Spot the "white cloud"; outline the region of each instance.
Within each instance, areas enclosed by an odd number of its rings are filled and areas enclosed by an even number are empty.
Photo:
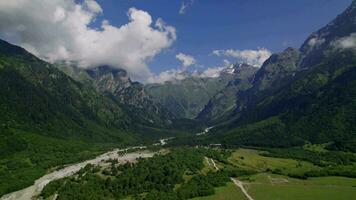
[[[319,46],[325,42],[325,39],[323,38],[313,37],[315,38],[311,38],[308,42],[308,45],[311,47],[315,47]]]
[[[176,57],[182,64],[181,63],[183,71],[185,71],[188,67],[193,65],[197,63],[196,62],[195,58],[189,55],[183,54],[184,53],[180,53],[176,55]]]
[[[260,67],[272,54],[270,51],[264,48],[261,48],[257,50],[236,50],[232,49],[224,50],[214,50],[212,53],[213,55],[220,56],[232,57],[237,59],[238,61],[246,63],[256,67]]]
[[[215,67],[210,67],[205,70],[201,72],[196,72],[195,75],[202,78],[216,78],[220,76],[222,72],[230,73],[230,74],[234,73],[234,66],[229,60],[225,59],[223,61],[223,66]]]
[[[169,81],[173,81],[184,80],[187,76],[187,74],[182,71],[183,70],[177,69],[179,70],[173,69],[165,71],[164,71],[157,75],[154,75],[149,78],[147,82],[148,83],[164,83]]]
[[[194,75],[198,77],[205,78],[217,78],[219,77],[221,72],[225,69],[227,68],[225,67],[210,67],[212,68],[207,68],[207,69],[201,72],[197,72],[192,75]]]
[[[210,78],[217,78],[220,76],[221,72],[225,70],[229,70],[232,66],[232,65],[228,60],[224,60],[224,66],[220,67],[210,67],[202,71],[200,71],[188,72],[182,69],[173,69],[162,72],[160,74],[152,76],[148,79],[147,83],[155,83],[162,84],[166,82],[174,82],[178,81],[183,80],[189,77]]]
[[[94,0],[86,0],[82,3],[77,3],[73,0],[12,0],[10,1],[0,1],[0,33],[12,42],[22,46],[34,54],[51,62],[63,60],[70,61],[75,61],[79,63],[81,67],[87,68],[102,65],[109,65],[118,68],[123,68],[135,79],[140,80],[144,80],[153,75],[145,64],[164,49],[170,47],[176,39],[176,33],[174,27],[166,25],[161,18],[154,23],[150,14],[144,11],[132,8],[127,13],[129,21],[125,24],[119,27],[111,25],[109,21],[103,20],[100,29],[92,28],[90,25],[103,11],[99,4]]]
[[[100,5],[94,0],[85,0],[84,3],[87,8],[91,11],[95,13],[102,13],[103,11]]]
[[[224,66],[230,66],[231,64],[231,62],[229,60],[225,59],[223,60]]]
[[[181,15],[186,13],[186,10],[193,5],[194,1],[195,0],[191,0],[187,2],[183,1],[182,2],[181,6],[179,10],[179,14],[181,14]]]
[[[336,48],[347,49],[356,49],[356,33],[352,33],[350,36],[346,37],[344,37],[340,39],[335,42],[334,41],[334,45]]]
[[[161,72],[160,74],[151,76],[146,82],[151,84],[154,83],[162,84],[166,82],[175,82],[183,80],[190,77],[209,78],[218,78],[223,70],[227,68],[228,67],[212,67],[207,69],[203,71],[186,72],[181,69],[173,69]]]

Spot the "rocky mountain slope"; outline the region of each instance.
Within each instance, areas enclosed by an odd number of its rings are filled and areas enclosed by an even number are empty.
[[[179,118],[185,118],[194,119],[198,113],[202,110],[204,106],[215,93],[221,89],[227,84],[228,78],[222,77],[213,78],[211,77],[203,77],[195,76],[187,72],[184,73],[185,78],[182,80],[178,80],[168,81],[163,83],[149,84],[145,87],[149,94],[153,97],[154,101],[161,104]]]
[[[19,128],[27,130],[40,130],[46,134],[50,134],[57,137],[72,138],[85,138],[89,140],[95,138],[99,140],[107,139],[111,140],[113,135],[109,134],[105,127],[124,130],[131,122],[130,118],[118,103],[88,87],[75,81],[60,71],[55,67],[37,58],[21,48],[10,44],[4,41],[0,41],[0,108],[0,118],[3,126],[10,128]]]
[[[356,98],[355,72],[356,64],[355,47],[350,45],[350,41],[355,41],[354,34],[356,30],[356,1],[348,9],[325,27],[310,36],[299,50],[289,49],[280,54],[274,55],[268,60],[256,74],[251,88],[245,91],[237,93],[236,109],[223,119],[224,123],[220,128],[221,135],[212,136],[216,139],[231,143],[239,144],[285,146],[301,144],[306,140],[316,143],[323,143],[332,141],[335,146],[342,148],[355,149],[355,140]]]
[[[58,65],[57,67],[73,78],[81,82],[94,88],[97,92],[111,96],[116,101],[124,108],[137,123],[144,125],[156,127],[166,127],[170,125],[175,118],[175,116],[157,102],[154,102],[152,98],[141,83],[131,81],[126,71],[121,69],[115,69],[108,66],[101,66],[96,68],[84,70],[72,65]]]
[[[253,81],[254,76],[258,69],[258,68],[251,66],[247,64],[235,64],[233,67],[234,71],[234,75],[232,79],[228,83],[228,84],[214,95],[204,107],[196,118],[200,121],[209,122],[214,120],[219,119],[235,109],[237,97],[236,94],[237,92],[246,90],[252,86],[251,82]]]

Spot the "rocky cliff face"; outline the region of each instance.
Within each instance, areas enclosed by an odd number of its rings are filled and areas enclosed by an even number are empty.
[[[300,65],[302,68],[306,68],[315,65],[321,61],[321,60],[326,58],[332,49],[334,49],[336,44],[335,42],[340,39],[351,36],[351,34],[356,32],[356,1],[353,1],[351,5],[341,14],[337,16],[334,20],[316,32],[311,34],[301,47],[300,50],[302,53],[303,57]]]
[[[94,86],[95,86],[98,91],[104,92],[108,92],[114,94],[115,96],[119,96],[123,91],[133,85],[126,71],[125,70],[117,69],[112,69],[108,66],[102,66],[87,71],[89,75],[95,82]]]
[[[161,104],[173,113],[180,118],[185,118],[194,119],[197,115],[204,107],[208,103],[209,99],[213,97],[219,90],[223,89],[231,78],[231,77],[222,76],[220,77],[201,77],[186,73],[185,75],[185,79],[172,81],[167,82],[159,84],[152,84],[146,85],[146,88],[156,102]]]
[[[82,83],[87,87],[91,87],[100,93],[108,96],[120,104],[133,119],[136,124],[139,124],[156,127],[168,127],[176,117],[159,103],[155,102],[145,89],[143,84],[131,81],[130,77],[125,70],[113,68],[109,66],[101,66],[87,70],[78,68],[74,65],[70,66],[66,65],[59,65],[57,67],[76,80]]]
[[[254,76],[258,68],[242,63],[244,64],[235,64],[230,68],[225,71],[226,75],[231,77],[227,85],[210,99],[208,103],[200,113],[197,117],[198,120],[203,121],[213,121],[227,114],[235,109],[237,98],[237,94],[238,92],[246,90],[252,86],[251,82],[252,82]]]
[[[234,93],[229,94],[229,96],[237,96],[234,98],[236,102],[234,106],[234,110],[232,113],[225,110],[218,111],[225,113],[219,121],[223,121],[235,116],[248,107],[254,107],[258,102],[290,84],[298,78],[298,74],[305,74],[311,71],[323,62],[334,55],[336,51],[340,50],[340,41],[345,41],[349,43],[356,40],[356,0],[347,9],[334,20],[316,32],[311,34],[299,49],[289,48],[281,53],[273,54],[262,66],[257,72],[252,82],[252,86],[248,90],[242,91],[237,91]],[[198,117],[205,120],[212,120],[216,114],[210,114],[210,117],[203,117],[208,114],[204,111]],[[210,101],[209,106],[213,105]],[[225,96],[224,99],[230,99]]]
[[[143,84],[136,82],[132,82],[128,75],[126,71],[121,69],[114,69],[107,66],[103,66],[92,69],[86,71],[93,80],[93,85],[96,89],[98,91],[102,93],[107,93],[111,95],[125,107],[134,117],[134,118],[138,119],[143,123],[152,126],[156,126],[163,127],[167,126],[172,123],[172,120],[175,119],[175,116],[162,106],[160,104],[153,101],[152,98],[146,91]]]
[[[332,142],[339,149],[356,150],[356,138],[354,133],[356,129],[355,123],[351,122],[356,118],[355,106],[356,88],[356,44],[356,0],[348,9],[325,27],[314,33],[306,40],[299,50],[289,48],[280,54],[276,54],[266,61],[256,74],[251,88],[237,93],[236,107],[233,112],[228,113],[215,122],[224,122],[216,131],[212,138],[228,143],[250,145],[283,146],[302,145],[305,140],[315,143],[321,143]]]
[[[229,107],[232,103],[234,96],[232,93],[237,91],[240,88],[246,88],[246,80],[251,78],[257,69],[246,64],[235,64],[225,68],[208,77],[198,72],[193,73],[185,72],[181,75],[185,77],[183,80],[168,81],[160,84],[152,84],[146,85],[146,88],[154,99],[168,109],[178,117],[181,118],[188,118],[192,119],[196,118],[200,119],[199,113],[207,113],[211,110],[215,116],[215,110],[211,108],[216,104],[222,102],[224,108]],[[225,96],[229,99],[224,99]],[[222,108],[216,111],[219,112]]]

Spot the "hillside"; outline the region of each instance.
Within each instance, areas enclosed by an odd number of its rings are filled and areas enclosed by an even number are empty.
[[[0,72],[1,80],[0,88],[1,95],[0,99],[1,103],[1,120],[4,127],[45,132],[43,134],[49,135],[61,138],[72,138],[93,140],[94,139],[100,141],[111,140],[116,136],[109,131],[106,127],[120,130],[124,130],[130,122],[130,119],[119,104],[114,101],[75,81],[51,65],[39,59],[28,53],[23,49],[5,42],[1,40],[0,49],[1,68]]]
[[[290,2],[228,1],[224,2],[187,0],[174,2],[153,1],[149,3],[88,0],[33,1],[13,0],[0,2],[0,45],[0,200],[67,200],[111,200],[115,199],[136,200],[239,200],[314,199],[350,200],[356,196],[356,0],[318,2],[300,1]],[[310,28],[320,27],[325,26],[310,34]],[[296,44],[300,47],[287,47]]]
[[[247,64],[235,64],[234,67],[234,77],[229,81],[227,85],[215,94],[204,107],[201,111],[197,116],[196,119],[200,121],[205,121],[203,122],[210,123],[214,121],[214,120],[218,120],[224,116],[228,115],[228,113],[233,111],[236,107],[237,95],[235,94],[240,91],[244,91],[252,87],[252,82],[256,72],[257,72],[258,68],[251,66]]]
[[[253,75],[256,72],[257,68],[244,64],[233,64],[233,65],[226,67],[213,77],[208,77],[200,76],[197,74],[186,72],[182,74],[185,78],[181,80],[176,80],[168,81],[163,83],[151,84],[146,85],[146,89],[153,99],[169,110],[179,118],[184,118],[193,119],[197,118],[199,113],[212,112],[219,112],[219,109],[209,107],[218,103],[211,103],[217,101],[225,101],[221,103],[224,108],[229,107],[232,101],[229,94],[231,90],[239,90],[231,88],[244,88],[248,87],[248,81]]]
[[[177,118],[163,106],[159,102],[155,102],[153,98],[142,83],[130,81],[131,80],[126,71],[121,69],[115,69],[109,66],[102,66],[85,70],[72,65],[59,64],[56,67],[74,79],[89,87],[94,88],[99,93],[110,96],[122,106],[131,117],[135,119],[134,123],[152,127],[167,128]]]
[[[356,17],[356,1],[346,11],[325,27],[310,36],[300,50],[288,49],[282,53],[271,56],[256,74],[252,87],[245,91],[237,93],[236,110],[223,118],[224,124],[216,130],[219,134],[210,137],[232,144],[259,145],[286,146],[303,144],[305,140],[316,143],[334,142],[333,148],[355,150],[355,127],[354,122],[356,118],[355,95],[355,70],[356,64],[354,48],[346,48],[340,47],[340,42],[346,37],[351,37],[356,30],[356,26],[351,19]],[[320,43],[314,43],[317,37]]]
[[[113,142],[117,145],[133,142],[135,136],[128,131],[128,127],[132,126],[131,119],[124,110],[117,102],[70,78],[52,65],[41,60],[21,48],[10,44],[4,41],[0,41],[0,159],[0,179],[9,181],[0,183],[0,195],[19,189],[29,184],[38,177],[45,173],[49,168],[87,158],[109,147]]]

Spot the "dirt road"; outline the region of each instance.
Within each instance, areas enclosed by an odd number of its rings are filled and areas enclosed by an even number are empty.
[[[236,186],[240,188],[243,193],[247,198],[249,200],[254,200],[247,192],[244,187],[242,182],[234,178],[230,178]]]
[[[235,178],[230,178],[235,185],[240,188],[243,193],[248,200],[254,200],[247,192],[243,185],[243,183]],[[214,160],[210,158],[211,163],[212,163],[214,168],[217,170],[219,170],[219,169],[216,164]]]

